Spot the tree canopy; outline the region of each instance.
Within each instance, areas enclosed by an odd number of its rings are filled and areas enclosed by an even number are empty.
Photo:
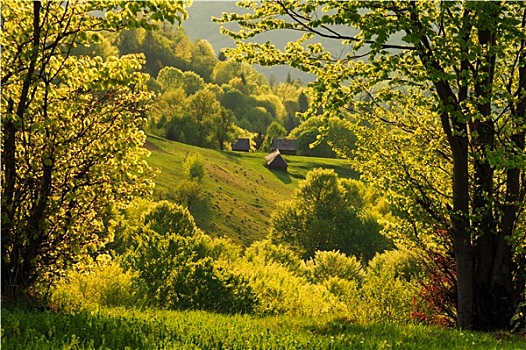
[[[361,257],[366,262],[376,254],[392,247],[391,242],[380,234],[381,227],[377,222],[377,214],[366,208],[364,199],[368,190],[358,181],[346,179],[340,179],[334,171],[320,168],[307,173],[306,179],[300,183],[293,199],[287,202],[281,203],[273,214],[270,223],[271,227],[269,236],[273,242],[288,244],[305,259],[312,258],[317,251],[323,251],[338,250],[346,254]]]
[[[243,14],[222,14],[221,22],[237,22],[240,30],[222,30],[237,40],[237,48],[227,51],[227,55],[251,63],[266,65],[287,64],[318,76],[310,86],[312,96],[309,115],[315,115],[321,108],[325,118],[352,113],[368,127],[356,128],[359,150],[356,164],[364,176],[384,190],[399,210],[401,223],[398,227],[407,243],[408,238],[425,249],[441,244],[443,253],[454,256],[457,326],[464,328],[487,329],[511,328],[514,322],[524,322],[526,266],[524,216],[526,181],[525,135],[526,129],[526,10],[521,2],[482,2],[460,1],[435,2],[317,1],[288,1],[240,2],[247,12]],[[291,30],[303,32],[302,37],[279,50],[272,43],[256,44],[257,35],[271,30]],[[315,40],[321,37],[341,43],[337,52],[330,52]],[[442,241],[437,232],[447,232],[448,239]]]
[[[98,38],[100,32],[135,27],[154,29],[156,24],[164,21],[179,22],[186,16],[185,1],[162,2],[136,1],[38,1],[34,2],[4,1],[2,5],[1,70],[2,176],[2,295],[33,293],[39,281],[48,283],[77,261],[82,254],[95,250],[111,238],[109,214],[112,208],[129,200],[134,196],[149,191],[150,183],[142,177],[149,169],[142,159],[145,136],[141,130],[146,102],[152,97],[145,87],[149,76],[139,72],[144,62],[142,55],[110,56],[105,60],[100,57],[73,56],[70,51],[77,46],[87,46]],[[96,14],[104,11],[104,17]]]

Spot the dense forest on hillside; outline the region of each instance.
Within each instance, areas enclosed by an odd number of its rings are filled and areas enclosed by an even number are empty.
[[[228,59],[220,49],[218,56],[207,39],[190,40],[184,30],[165,23],[158,31],[153,32],[140,28],[114,33],[103,33],[98,42],[87,47],[79,47],[71,52],[76,55],[98,56],[105,58],[115,54],[122,55],[140,53],[145,55],[144,72],[150,75],[149,88],[157,94],[147,114],[147,132],[176,141],[214,149],[229,149],[236,138],[250,138],[252,150],[270,151],[273,138],[292,138],[298,140],[298,154],[328,157],[338,157],[329,144],[334,143],[348,154],[353,147],[355,138],[345,120],[335,119],[331,121],[331,132],[314,149],[310,145],[316,142],[322,122],[321,117],[311,119],[308,123],[301,123],[300,113],[307,111],[310,102],[304,85],[298,80],[291,79],[290,72],[282,82],[275,79],[271,81],[248,64]]]
[[[2,347],[49,346],[105,348],[105,339],[95,341],[77,322],[104,327],[117,321],[126,326],[117,347],[150,338],[142,332],[156,334],[152,349],[172,344],[218,348],[223,341],[244,348],[236,334],[226,339],[192,333],[190,338],[177,335],[166,319],[171,311],[199,320],[194,311],[235,316],[262,320],[306,319],[307,336],[290,321],[284,334],[332,347],[324,337],[334,331],[340,347],[359,345],[349,324],[367,327],[384,324],[435,326],[494,332],[500,336],[476,341],[514,346],[526,326],[526,121],[526,10],[518,3],[455,2],[437,3],[346,1],[243,1],[234,12],[218,14],[213,20],[236,45],[215,49],[206,38],[190,39],[181,25],[188,17],[189,1],[7,1],[2,2],[1,72],[2,156],[2,315],[11,319],[9,335],[2,330]],[[266,77],[257,66],[288,65],[316,78],[306,83],[292,77]],[[65,322],[72,332],[61,336],[52,322]],[[231,149],[233,143],[246,139],[246,153]],[[28,313],[46,320],[37,325],[27,325]],[[273,37],[295,32],[284,42]],[[384,344],[403,342],[393,335]],[[252,334],[261,346],[265,339]],[[319,332],[323,339],[309,337]]]

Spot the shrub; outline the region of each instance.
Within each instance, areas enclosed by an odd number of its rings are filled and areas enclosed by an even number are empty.
[[[161,201],[152,204],[150,210],[145,213],[142,220],[144,226],[148,226],[152,230],[158,233],[163,234],[174,233],[180,236],[186,237],[195,235],[198,231],[194,220],[188,209],[185,208],[167,201]]]
[[[337,277],[345,280],[354,281],[361,283],[364,276],[364,272],[361,263],[353,256],[349,257],[342,253],[337,251],[317,251],[314,257],[306,262],[306,267],[309,279],[316,283],[322,282],[332,277]]]
[[[365,312],[361,296],[361,291],[358,282],[355,280],[349,280],[336,277],[330,277],[322,282],[322,285],[333,295],[339,300],[342,306],[341,312],[348,318],[355,321],[362,320],[366,318]]]
[[[294,272],[299,272],[303,264],[298,254],[284,244],[274,244],[269,240],[261,240],[253,243],[245,252],[245,259],[249,262],[255,264],[268,265],[276,263]]]
[[[401,278],[408,281],[416,277],[420,277],[423,272],[423,268],[415,256],[410,251],[402,249],[397,250],[391,250],[380,254],[376,254],[374,258],[369,262],[368,269],[368,273],[381,274],[387,271],[388,273],[396,278]]]
[[[424,262],[427,278],[422,279],[420,283],[421,287],[418,297],[414,299],[412,317],[422,323],[432,324],[449,327],[454,326],[456,317],[455,309],[457,297],[455,287],[456,277],[454,260],[452,254],[447,254],[435,252],[429,252],[428,259]]]
[[[189,154],[185,157],[183,165],[184,174],[189,178],[187,179],[194,181],[201,182],[205,175],[204,160],[201,154],[197,152]]]
[[[129,253],[126,258],[126,265],[137,272],[134,281],[137,287],[148,300],[148,305],[172,309],[198,309],[228,313],[244,313],[251,312],[256,302],[255,296],[244,277],[227,268],[229,262],[239,257],[239,249],[225,239],[215,240],[201,232],[196,226],[188,210],[180,206],[166,202],[159,202],[144,218],[144,226],[139,229],[136,235],[137,245],[135,251]]]
[[[289,269],[277,263],[262,264],[257,262],[253,263],[244,260],[236,264],[236,269],[242,274],[248,278],[249,284],[257,298],[257,304],[255,307],[254,312],[259,315],[274,315],[285,314],[293,316],[312,317],[323,315],[337,315],[341,314],[344,307],[338,300],[338,298],[333,295],[322,285],[318,285],[310,283],[303,277],[294,275]]]
[[[94,310],[100,307],[131,307],[139,302],[138,296],[132,284],[133,272],[126,272],[116,263],[108,259],[99,259],[95,262],[91,261],[91,267],[84,264],[71,272],[53,289],[51,299],[53,304],[66,311]]]
[[[173,210],[174,203],[166,201],[153,202],[145,199],[136,199],[129,205],[118,213],[114,215],[114,241],[109,243],[104,247],[115,255],[124,255],[127,251],[135,249],[137,242],[137,234],[144,225],[151,225],[155,231],[165,233],[169,230],[174,231],[183,236],[192,235],[196,229],[195,222],[189,211],[184,208]]]
[[[406,251],[389,251],[384,253],[376,255],[371,261],[367,269],[364,281],[362,285],[362,305],[366,318],[362,321],[369,322],[405,322],[409,321],[413,306],[413,301],[419,291],[418,275],[412,262],[415,259]]]

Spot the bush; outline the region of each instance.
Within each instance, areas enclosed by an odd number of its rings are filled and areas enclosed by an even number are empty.
[[[349,281],[354,281],[360,284],[364,277],[364,272],[361,263],[353,256],[349,257],[342,253],[337,251],[317,251],[314,257],[306,262],[306,267],[309,279],[315,283],[321,283],[332,278],[337,278]]]
[[[186,237],[195,235],[198,231],[194,220],[189,211],[185,208],[167,201],[159,201],[161,202],[154,203],[149,211],[143,216],[143,225],[158,233],[163,234],[174,233],[180,236]]]
[[[114,217],[115,226],[114,231],[114,241],[107,244],[106,248],[116,255],[126,255],[127,252],[135,250],[137,246],[137,235],[145,225],[150,225],[153,230],[160,233],[174,232],[182,236],[189,236],[194,235],[197,229],[194,219],[186,208],[180,207],[168,201],[153,202],[143,199],[136,199],[127,207]]]
[[[328,291],[338,299],[343,306],[341,311],[348,319],[355,321],[366,319],[366,310],[363,305],[360,287],[357,281],[344,279],[337,277],[330,277],[321,283]]]
[[[419,263],[415,256],[409,250],[400,249],[398,250],[392,250],[384,252],[380,254],[376,254],[374,258],[369,263],[368,270],[368,274],[375,274],[379,275],[384,273],[388,273],[396,278],[401,278],[409,281],[416,277],[421,277],[423,271],[423,267]]]
[[[255,302],[255,298],[247,281],[243,277],[224,268],[214,254],[218,254],[213,239],[201,233],[194,236],[184,237],[173,234],[162,235],[152,230],[145,230],[142,236],[137,250],[130,260],[131,265],[138,273],[135,280],[139,288],[148,299],[151,306],[173,309],[197,309],[228,313],[244,313],[251,312]]]
[[[132,307],[138,303],[139,299],[132,283],[133,273],[124,271],[119,265],[107,258],[100,258],[95,262],[91,261],[91,266],[82,265],[82,269],[77,269],[72,271],[53,289],[51,299],[53,304],[57,305],[61,309],[67,311],[95,310],[101,307]],[[99,257],[108,257],[106,254]]]
[[[337,315],[341,314],[344,307],[338,300],[338,298],[333,295],[322,285],[318,285],[310,283],[303,277],[295,275],[287,268],[277,263],[262,264],[257,262],[252,263],[245,260],[242,262],[237,262],[236,267],[240,273],[248,278],[249,284],[257,298],[257,303],[253,312],[259,315],[274,315],[285,314],[293,316],[312,317],[316,317],[322,315]]]
[[[366,318],[362,321],[371,322],[406,322],[410,320],[413,305],[413,301],[418,294],[420,287],[416,277],[419,277],[416,271],[416,262],[409,252],[405,251],[390,251],[376,255],[371,261],[367,269],[365,278],[362,287],[362,305]]]
[[[166,202],[160,202],[145,216],[144,226],[139,229],[136,236],[137,245],[135,251],[129,253],[126,259],[127,266],[138,272],[133,281],[148,301],[148,305],[172,309],[197,309],[228,313],[246,313],[251,312],[256,302],[255,296],[244,277],[228,269],[229,262],[239,256],[239,250],[231,243],[223,239],[215,240],[201,232],[195,225],[193,219],[186,209],[180,206]]]
[[[298,254],[283,244],[274,244],[269,240],[261,240],[253,243],[245,252],[245,259],[249,262],[254,264],[269,265],[276,263],[288,269],[293,272],[299,272],[303,264]]]
[[[183,167],[184,173],[188,178],[190,180],[194,181],[201,182],[205,175],[204,160],[200,153],[195,152],[186,156],[184,160]]]

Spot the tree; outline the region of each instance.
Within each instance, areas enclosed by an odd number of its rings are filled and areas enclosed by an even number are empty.
[[[374,133],[375,140],[362,137],[361,148],[380,152],[368,155],[376,167],[367,161],[361,170],[389,193],[399,208],[416,240],[434,240],[436,230],[446,230],[452,238],[452,252],[456,265],[457,327],[485,330],[511,328],[514,315],[524,315],[526,270],[524,217],[523,213],[526,191],[525,129],[526,123],[526,10],[521,2],[453,2],[283,1],[244,2],[242,6],[254,9],[243,15],[223,15],[222,21],[235,21],[242,27],[239,32],[223,30],[238,40],[238,48],[228,54],[249,62],[268,65],[288,64],[317,76],[317,80],[310,85],[313,94],[309,114],[313,115],[319,106],[327,117],[357,110],[371,124],[382,130]],[[303,37],[280,51],[268,43],[260,45],[246,42],[256,35],[277,28],[290,28],[304,32]],[[319,44],[305,44],[305,40],[317,36],[340,41],[345,49],[335,58]],[[388,146],[381,151],[377,144]],[[514,317],[524,322],[524,317]]]
[[[265,136],[263,143],[260,148],[260,150],[267,152],[271,151],[271,146],[274,139],[279,138],[283,138],[287,135],[287,131],[286,130],[282,125],[275,121],[274,120],[267,128]]]
[[[248,64],[237,62],[233,60],[218,61],[211,74],[211,81],[214,83],[219,85],[228,84],[230,80],[237,77],[241,79],[244,86],[246,87],[249,94],[253,94],[260,90],[263,87],[268,85],[265,77]]]
[[[197,74],[191,71],[188,71],[183,73],[183,77],[185,90],[187,95],[191,95],[195,93],[199,90],[204,88],[205,83],[202,77]]]
[[[134,28],[129,30],[124,30],[119,33],[117,44],[120,54],[143,53],[146,57],[146,63],[144,67],[145,72],[156,77],[161,69],[169,65],[173,65],[179,67],[185,67],[187,63],[184,56],[178,55],[179,52],[185,52],[184,47],[178,52],[174,52],[174,48],[169,44],[173,44],[168,39],[159,32],[154,33],[143,28]]]
[[[168,66],[161,69],[158,74],[156,80],[165,92],[179,88],[183,88],[187,96],[191,95],[204,87],[204,80],[197,74],[191,71],[184,72],[177,68]]]
[[[204,147],[208,147],[212,146],[212,142],[210,135],[212,132],[211,128],[216,126],[213,122],[217,115],[221,113],[221,106],[214,93],[206,88],[198,91],[187,99],[187,105],[193,122],[197,127],[192,135],[187,135],[187,139],[188,143]]]
[[[111,56],[118,56],[118,48],[113,45],[114,37],[115,33],[100,33],[100,35],[92,37],[93,41],[89,46],[77,46],[71,50],[71,54],[79,56],[83,55],[87,55],[91,57],[95,57],[100,56],[105,60]]]
[[[183,163],[183,170],[188,180],[193,181],[197,181],[195,182],[201,183],[206,173],[204,159],[200,153],[196,152],[186,156]]]
[[[200,75],[206,82],[210,82],[210,77],[214,68],[218,61],[218,59],[215,55],[215,52],[211,44],[207,40],[200,39],[193,45],[192,50],[192,56],[191,69],[196,73]]]
[[[142,159],[144,134],[141,130],[144,103],[151,97],[145,88],[148,77],[138,71],[144,61],[140,56],[109,57],[105,62],[100,58],[70,56],[71,47],[88,44],[99,31],[118,31],[127,27],[143,27],[152,30],[155,21],[180,21],[185,15],[183,1],[162,3],[115,1],[107,2],[63,1],[29,2],[3,1],[2,6],[1,71],[2,95],[1,105],[2,121],[2,243],[2,295],[33,294],[40,282],[50,283],[84,254],[97,248],[111,238],[109,228],[109,208],[148,190],[150,185],[140,176],[149,169]],[[105,11],[105,16],[95,16],[97,11]]]
[[[190,40],[183,29],[171,26],[163,25],[162,30],[154,32],[141,28],[128,30],[120,32],[118,37],[117,44],[121,54],[134,53],[144,53],[146,57],[146,62],[145,71],[155,77],[161,69],[168,67],[173,67],[185,71],[193,71],[206,81],[210,81],[210,75],[217,61],[212,46],[205,40],[199,40],[194,43]]]
[[[303,90],[298,97],[299,111],[303,113],[304,112],[306,112],[309,108],[309,102],[307,97]]]
[[[337,157],[340,153],[348,156],[352,156],[352,151],[355,147],[356,138],[350,121],[342,118],[332,117],[327,120],[323,120],[322,116],[317,116],[308,119],[302,123],[290,133],[290,138],[297,138],[298,148],[298,155],[303,155],[321,157]],[[320,128],[327,124],[329,129],[324,136],[320,131]]]
[[[241,63],[236,62],[232,60],[226,60],[224,61],[220,60],[215,66],[211,74],[211,78],[212,82],[219,85],[228,84],[231,79],[240,76],[241,72]]]
[[[291,100],[285,100],[283,104],[286,110],[287,114],[284,122],[284,126],[288,132],[292,131],[295,128],[300,124],[300,119],[296,116],[299,111],[299,105],[297,101]]]
[[[156,80],[158,84],[162,87],[163,91],[168,91],[173,90],[178,88],[182,88],[186,90],[184,80],[184,73],[180,69],[173,67],[168,66],[161,69],[158,74]]]
[[[233,112],[221,106],[219,113],[215,114],[207,123],[211,129],[211,133],[209,134],[208,138],[211,143],[217,142],[218,147],[222,152],[226,143],[230,143],[234,141],[234,121],[235,117]]]
[[[180,125],[174,125],[173,120],[179,118],[185,114],[185,110],[186,92],[181,88],[175,88],[177,89],[172,89],[159,95],[157,95],[151,107],[148,111],[148,125],[147,132],[148,132],[174,140],[178,140],[178,134],[181,130],[177,128]],[[173,130],[169,130],[171,126]]]
[[[273,243],[285,243],[289,245],[305,259],[312,258],[316,251],[323,251],[338,250],[348,255],[361,256],[366,262],[377,253],[391,247],[389,242],[379,234],[381,228],[377,223],[376,218],[366,215],[366,207],[361,191],[362,185],[355,181],[340,179],[334,171],[320,168],[307,173],[306,179],[300,183],[293,199],[278,205],[278,209],[272,214],[270,236]]]
[[[262,133],[266,131],[269,126],[274,120],[272,115],[266,108],[261,106],[257,106],[250,109],[245,116],[246,120],[248,121],[248,125],[239,125],[250,131],[255,132]]]

